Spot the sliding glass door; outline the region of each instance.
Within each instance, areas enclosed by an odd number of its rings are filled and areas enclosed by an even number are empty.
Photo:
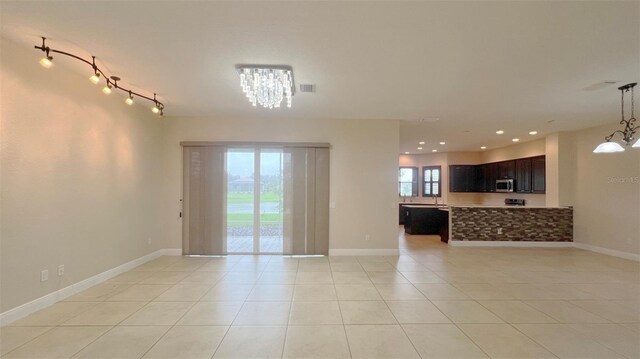
[[[227,253],[283,253],[283,248],[282,157],[282,149],[242,148],[228,148],[226,156],[226,243]]]
[[[306,255],[327,254],[329,250],[329,146],[325,144],[264,144],[216,142],[183,142],[183,253],[187,255],[268,254]]]
[[[259,243],[256,252],[265,253],[283,253],[283,171],[282,162],[283,154],[282,150],[270,149],[261,149],[259,157],[260,178],[259,189],[260,210],[259,217]]]

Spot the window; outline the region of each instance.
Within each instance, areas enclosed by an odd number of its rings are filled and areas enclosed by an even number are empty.
[[[404,197],[418,197],[418,167],[399,167],[399,196]]]
[[[426,166],[422,168],[423,170],[423,197],[430,197],[434,196],[441,197],[441,166]]]

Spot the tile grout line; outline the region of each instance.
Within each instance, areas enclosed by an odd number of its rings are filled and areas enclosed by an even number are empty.
[[[331,266],[331,262],[328,258],[329,268],[330,274],[332,279],[334,290],[336,293],[336,298],[338,307],[338,311],[340,315],[342,324],[342,327],[350,358],[354,358],[351,350],[351,345],[350,345],[348,336],[346,330],[346,325],[345,325],[341,307],[337,292],[337,289]]]
[[[110,332],[121,323],[132,315],[136,313],[147,305],[151,301],[147,301],[145,305],[142,306],[129,315],[124,318],[119,322],[114,325],[110,326],[110,328],[106,331],[88,343],[77,351],[69,357],[71,358],[75,357],[81,352],[95,342]],[[108,303],[108,299],[116,295],[117,293],[104,299],[101,303]],[[133,282],[131,286],[138,284],[138,283],[144,279],[140,279],[139,281]],[[72,319],[80,315],[80,313],[72,318],[69,318],[67,321]]]

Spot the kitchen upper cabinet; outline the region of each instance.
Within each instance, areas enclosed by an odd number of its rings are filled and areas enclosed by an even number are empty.
[[[545,193],[546,189],[546,172],[545,168],[546,164],[546,160],[545,156],[540,156],[531,158],[532,166],[532,193]]]
[[[449,168],[449,192],[475,192],[476,174],[476,165],[450,165]]]
[[[515,192],[526,193],[545,193],[545,155],[536,157],[526,158],[500,162],[475,165],[449,165],[449,192],[495,192],[496,180],[507,178],[515,180]]]
[[[526,158],[524,159],[519,159],[515,161],[515,192],[528,193],[532,192],[532,158]]]
[[[497,163],[491,163],[489,164],[476,165],[476,177],[475,192],[495,192],[495,185],[498,169]]]
[[[475,177],[474,192],[485,192],[486,180],[487,173],[486,172],[486,168],[482,165],[479,165],[475,166]]]
[[[496,190],[496,179],[498,179],[498,164],[496,163],[491,163],[483,165],[487,167],[486,172],[487,170],[487,175],[485,179],[485,186],[486,192],[495,192]]]
[[[504,161],[498,163],[498,179],[513,179],[515,176],[515,161]]]

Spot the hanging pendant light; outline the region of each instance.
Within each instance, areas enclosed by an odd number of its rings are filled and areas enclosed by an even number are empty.
[[[636,132],[640,127],[640,126],[635,125],[636,119],[634,116],[634,88],[638,83],[630,83],[618,88],[621,92],[621,119],[620,124],[625,126],[622,130],[617,130],[605,137],[605,141],[596,147],[593,153],[613,153],[625,151],[625,148],[616,142],[611,142],[611,140],[617,132],[622,136],[622,140],[626,146],[631,146],[634,148],[640,148],[640,139],[631,145],[635,138],[634,137]],[[625,92],[628,92],[631,91],[631,115],[629,119],[625,119],[624,108],[624,98]]]

